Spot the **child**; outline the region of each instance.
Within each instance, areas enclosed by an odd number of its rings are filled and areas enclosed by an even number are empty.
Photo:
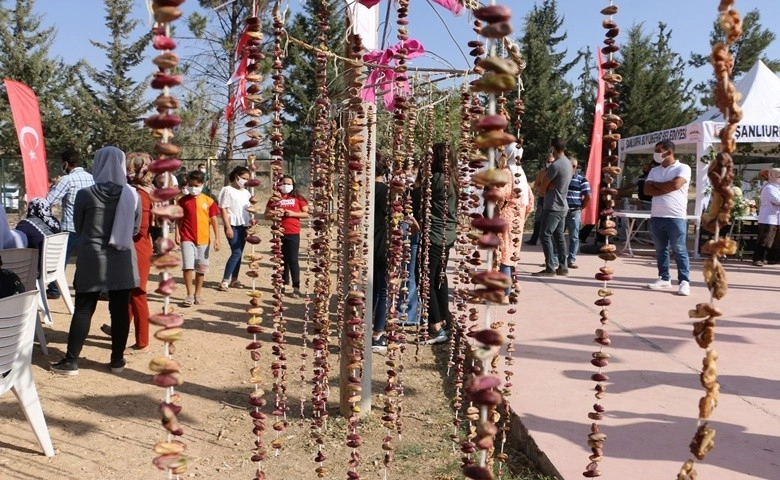
[[[186,296],[181,306],[186,307],[203,303],[201,292],[205,274],[208,270],[208,260],[210,241],[209,227],[213,233],[215,251],[220,251],[220,241],[217,218],[219,210],[214,200],[209,196],[202,193],[205,176],[203,172],[196,170],[187,174],[186,178],[187,182],[184,191],[185,195],[180,198],[178,202],[184,212],[184,216],[178,220],[175,238],[176,243],[181,245],[183,264],[183,274],[186,291]],[[194,292],[193,297],[193,270],[195,271]]]

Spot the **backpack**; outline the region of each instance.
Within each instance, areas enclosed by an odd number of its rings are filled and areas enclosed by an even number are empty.
[[[18,275],[11,270],[0,268],[0,298],[4,298],[24,292],[25,288]],[[2,261],[0,258],[0,266],[2,266]]]

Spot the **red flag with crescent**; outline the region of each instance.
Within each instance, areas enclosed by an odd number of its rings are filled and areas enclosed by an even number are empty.
[[[28,199],[39,197],[44,199],[48,193],[48,172],[39,106],[36,96],[32,90],[24,84],[10,79],[4,79],[22,156],[26,195]]]
[[[593,127],[591,139],[591,146],[587,168],[586,177],[591,187],[592,195],[592,200],[587,207],[583,209],[581,221],[582,225],[591,225],[597,223],[599,208],[599,192],[601,181],[603,134],[604,96],[605,88],[605,83],[603,79],[603,70],[601,66],[603,63],[603,59],[600,49],[597,49],[598,57],[597,61],[598,65],[598,85]]]

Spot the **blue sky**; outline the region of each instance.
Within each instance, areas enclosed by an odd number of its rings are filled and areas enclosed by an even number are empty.
[[[672,31],[672,48],[687,59],[691,52],[703,53],[708,50],[708,39],[712,24],[716,17],[718,0],[623,0],[617,3],[621,8],[615,19],[624,33],[632,24],[643,23],[646,30],[654,30],[660,20],[665,22]],[[100,0],[35,0],[36,11],[44,16],[44,26],[55,26],[58,31],[57,39],[52,48],[53,54],[62,56],[69,63],[85,58],[98,68],[103,68],[105,60],[100,51],[90,45],[89,40],[106,41],[108,34],[104,19],[104,3]],[[475,38],[467,15],[458,17],[426,0],[411,0],[409,34],[421,41],[428,51],[441,57],[456,68],[465,68],[471,63],[464,58],[458,47],[467,53],[466,43]],[[563,48],[567,48],[569,59],[573,58],[578,49],[590,44],[594,48],[601,46],[604,32],[599,11],[608,4],[608,0],[558,0],[559,13],[564,17],[563,30],[569,34]],[[760,9],[762,26],[780,33],[780,3],[776,0],[737,0],[735,6],[744,13],[755,8]],[[534,1],[516,0],[502,0],[512,7],[516,34],[518,35],[524,18],[534,5]],[[413,61],[411,66],[448,68],[445,63],[431,55]],[[135,15],[147,25],[147,13],[143,0],[127,0],[133,2]],[[706,67],[697,70],[689,69],[685,74],[695,80],[710,77],[711,71]],[[775,40],[766,53],[771,58],[780,58],[780,40]],[[197,0],[187,0],[182,7],[186,13],[196,8]],[[290,8],[294,11],[299,8],[302,0],[289,0]],[[384,18],[384,7],[389,0],[383,0],[376,8],[382,8],[380,17]],[[150,60],[147,68],[138,73],[153,71]],[[619,44],[625,41],[625,33],[618,37]],[[395,43],[395,37],[391,33],[389,43]],[[141,36],[143,26],[134,33]],[[332,0],[335,5],[342,5],[340,0]],[[6,5],[12,4],[14,0],[6,0]]]

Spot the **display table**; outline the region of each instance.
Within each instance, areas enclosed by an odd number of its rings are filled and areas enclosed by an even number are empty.
[[[619,253],[622,254],[627,251],[629,256],[633,257],[634,253],[631,245],[638,232],[643,231],[649,231],[649,222],[651,215],[649,211],[615,211],[614,216],[624,220],[625,240],[623,248]],[[693,215],[686,215],[686,222],[695,224],[695,239],[699,239],[700,217]],[[698,249],[695,247],[692,253],[694,259],[699,259]],[[642,230],[642,226],[646,227]]]

